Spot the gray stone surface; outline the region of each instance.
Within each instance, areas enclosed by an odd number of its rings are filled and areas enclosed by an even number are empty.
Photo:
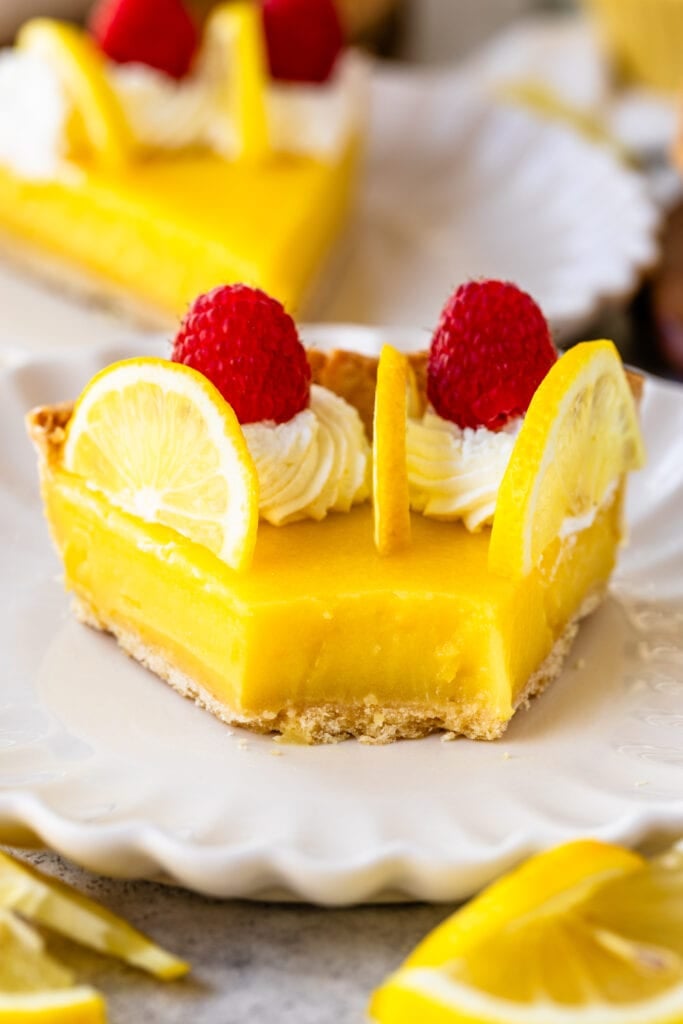
[[[180,890],[150,883],[114,881],[89,874],[48,853],[21,854],[42,870],[60,877],[123,916],[194,966],[189,980],[167,984],[151,980],[133,970],[58,940],[50,948],[78,972],[79,980],[97,985],[107,997],[111,1024],[360,1024],[365,1018],[364,1011],[369,994],[425,934],[448,914],[451,908],[405,905],[328,910],[296,905],[214,901]]]

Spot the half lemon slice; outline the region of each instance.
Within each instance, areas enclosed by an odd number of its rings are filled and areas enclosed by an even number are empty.
[[[64,449],[64,468],[84,478],[91,487],[105,494],[113,504],[147,521],[162,524],[209,549],[237,571],[248,567],[252,559],[258,523],[258,483],[256,471],[234,412],[207,378],[189,367],[163,359],[139,358],[113,364],[94,378],[79,398],[68,426]]]
[[[434,932],[376,994],[371,1005],[371,1019],[380,1024],[574,1024],[579,1020],[601,1024],[681,1024],[683,1011],[683,854],[676,851],[647,864],[643,859],[620,848],[593,842],[573,843],[537,857],[490,888]]]
[[[489,550],[489,569],[501,575],[516,578],[526,575],[540,563],[548,546],[560,535],[564,524],[587,522],[616,491],[624,475],[643,466],[645,455],[634,399],[616,348],[609,340],[581,343],[564,354],[551,369],[533,396],[499,491]]]

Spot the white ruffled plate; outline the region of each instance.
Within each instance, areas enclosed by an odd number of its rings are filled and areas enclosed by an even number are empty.
[[[359,214],[352,228],[347,261],[339,265],[312,311],[319,320],[377,324],[434,326],[447,293],[461,281],[482,276],[513,280],[535,296],[561,340],[580,331],[606,302],[627,299],[657,255],[656,233],[660,217],[648,195],[643,179],[628,170],[609,149],[589,143],[572,128],[502,102],[473,87],[468,74],[411,72],[379,73],[374,80],[374,118]]]
[[[566,838],[589,834],[634,843],[660,830],[683,831],[683,534],[683,391],[675,386],[648,379],[643,415],[650,457],[648,468],[632,482],[630,500],[631,546],[625,551],[610,599],[585,626],[561,678],[526,712],[519,713],[503,740],[493,744],[430,739],[375,749],[352,742],[325,748],[288,747],[220,724],[122,655],[113,642],[72,621],[40,510],[34,458],[20,419],[31,405],[70,398],[102,364],[142,350],[131,345],[20,361],[0,373],[0,607],[1,688],[0,693],[0,830],[26,829],[60,852],[93,870],[118,876],[171,878],[198,891],[224,896],[258,896],[275,890],[319,903],[342,904],[396,894],[432,901],[463,898],[528,853]],[[405,347],[421,347],[426,339],[418,333],[326,328],[307,332],[308,340],[374,351],[387,336]]]

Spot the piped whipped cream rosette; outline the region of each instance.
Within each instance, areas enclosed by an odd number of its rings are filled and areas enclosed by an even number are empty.
[[[284,423],[278,424],[269,421],[245,424],[243,430],[247,446],[254,461],[259,481],[259,510],[261,518],[278,527],[302,519],[322,520],[330,511],[348,512],[352,506],[369,498],[370,492],[368,477],[370,458],[369,444],[358,412],[342,398],[320,385],[311,385],[309,406]]]
[[[195,150],[214,152],[227,159],[264,158],[270,153],[288,153],[326,160],[337,159],[361,125],[367,70],[362,57],[344,50],[341,31],[332,1],[314,5],[305,0],[224,3],[214,10],[200,36],[181,0],[104,0],[94,9],[88,34],[66,24],[42,18],[26,24],[14,47],[0,52],[0,162],[29,180],[51,180],[64,171],[64,160],[98,151],[93,135],[111,130],[112,123],[122,122],[121,159]],[[297,33],[304,15],[319,64],[297,68]]]
[[[494,432],[484,427],[464,429],[440,416],[429,407],[421,419],[407,421],[407,457],[411,507],[429,517],[444,520],[462,520],[468,530],[475,532],[493,521],[498,492],[522,423],[521,419],[515,419],[499,431]]]

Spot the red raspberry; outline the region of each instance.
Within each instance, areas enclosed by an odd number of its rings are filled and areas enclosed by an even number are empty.
[[[172,360],[195,368],[211,380],[234,410],[241,424],[262,421],[286,422],[306,407],[309,401],[311,373],[306,354],[293,321],[280,303],[259,290],[244,285],[221,286],[195,300],[185,317],[173,346]]]
[[[339,55],[344,45],[344,35],[339,15],[333,0],[262,0],[264,25],[271,76],[276,79],[289,81],[322,83],[330,78]]]
[[[557,358],[547,323],[539,307],[531,297],[512,284],[487,280],[464,284],[454,292],[444,309],[432,341],[428,366],[428,397],[437,414],[463,428],[483,426],[491,430],[500,430],[511,420],[525,413],[537,388]]]
[[[198,45],[198,31],[182,0],[100,0],[92,12],[89,23],[90,32],[103,52],[116,63],[142,63],[178,79],[182,78],[189,70]]]

